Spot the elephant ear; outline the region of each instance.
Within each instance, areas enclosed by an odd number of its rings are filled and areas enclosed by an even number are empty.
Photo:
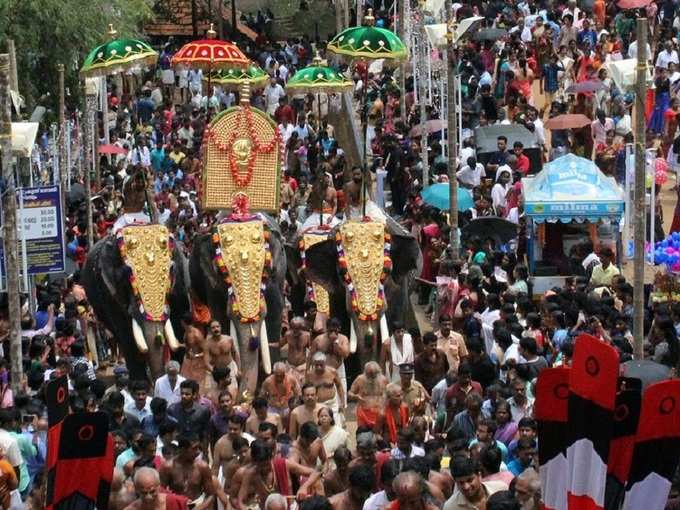
[[[392,277],[396,282],[400,282],[404,277],[412,271],[420,272],[422,268],[422,254],[417,240],[407,231],[389,216],[386,223],[386,228],[391,236],[391,243],[390,256],[392,260]]]
[[[344,288],[338,274],[337,265],[337,249],[335,241],[335,231],[334,230],[327,240],[318,243],[307,249],[305,253],[305,264],[307,277],[312,281],[321,285],[330,292],[334,292]]]

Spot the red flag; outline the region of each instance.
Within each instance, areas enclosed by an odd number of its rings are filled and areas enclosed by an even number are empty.
[[[607,344],[589,335],[581,335],[576,339],[569,381],[568,425],[567,472],[568,510],[603,510],[606,483],[609,446],[613,429],[613,417],[617,386],[619,359],[617,351]]]
[[[624,504],[624,510],[661,510],[665,507],[671,486],[671,481],[680,460],[680,380],[675,379],[649,385],[644,392],[640,417]]]
[[[567,461],[566,457],[570,368],[563,367],[543,369],[538,376],[536,385],[534,413],[538,427],[538,447],[539,467],[542,489],[542,496],[546,510],[567,510]]]

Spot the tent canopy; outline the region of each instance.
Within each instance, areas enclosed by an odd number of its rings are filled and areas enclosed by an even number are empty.
[[[30,157],[33,149],[39,128],[39,123],[35,122],[13,122],[11,126],[11,132],[12,152],[14,156],[21,157]]]
[[[525,149],[539,148],[537,136],[522,125],[513,124],[501,125],[495,125],[480,127],[475,129],[475,140],[477,147],[477,152],[481,154],[485,153],[489,153],[497,151],[497,138],[504,135],[508,140],[508,147],[511,149],[514,143],[518,141],[522,143]]]
[[[572,154],[567,154],[545,165],[542,171],[535,176],[522,179],[522,183],[525,200],[525,213],[536,223],[560,221],[566,223],[573,221],[581,222],[585,221],[594,222],[605,218],[619,222],[624,211],[624,203],[623,192],[613,178],[605,176],[592,161]]]

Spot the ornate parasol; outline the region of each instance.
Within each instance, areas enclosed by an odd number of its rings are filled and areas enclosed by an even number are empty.
[[[364,19],[366,26],[351,27],[346,29],[334,37],[328,44],[327,49],[334,53],[346,56],[352,59],[365,59],[374,60],[379,59],[402,60],[407,58],[408,54],[406,47],[398,36],[389,30],[373,26],[375,19],[372,14],[372,9],[368,9],[368,14]]]
[[[239,66],[230,67],[217,70],[211,72],[208,77],[204,77],[204,80],[209,80],[213,83],[217,83],[227,90],[239,91],[241,87],[245,82],[249,83],[251,89],[259,89],[265,87],[270,78],[268,74],[257,65],[251,62],[251,65],[245,69]]]
[[[172,58],[172,65],[199,68],[206,70],[209,72],[215,69],[220,69],[234,67],[248,68],[252,63],[234,43],[216,39],[216,34],[212,24],[206,34],[206,39],[193,41],[182,46]]]
[[[309,92],[318,93],[337,93],[347,91],[352,89],[353,83],[342,74],[332,68],[322,65],[323,61],[318,54],[313,60],[312,65],[299,70],[288,81],[286,85],[286,90],[290,93],[305,93]]]
[[[141,68],[153,65],[157,62],[158,54],[147,43],[134,39],[118,39],[116,30],[109,24],[109,41],[93,49],[88,55],[80,71],[81,76],[90,78],[110,75],[140,67]]]
[[[365,26],[347,28],[333,38],[328,44],[327,49],[332,52],[353,60],[372,60],[385,59],[385,62],[398,62],[407,58],[408,54],[406,47],[399,37],[392,31],[374,26],[375,20],[372,9],[368,9],[368,13],[364,18]],[[366,96],[368,72],[368,66],[365,74],[362,78],[363,82],[361,104],[362,116],[362,130],[365,129],[367,111],[366,104]],[[362,182],[362,189],[363,215],[366,211],[366,186]],[[366,145],[367,137],[364,131],[364,140]]]

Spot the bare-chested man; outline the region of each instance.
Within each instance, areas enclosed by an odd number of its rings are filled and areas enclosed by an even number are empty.
[[[319,429],[316,423],[312,421],[301,424],[299,436],[294,442],[289,459],[311,468],[316,468],[322,466],[326,463],[327,459],[326,453],[320,436]]]
[[[200,441],[197,435],[190,433],[185,433],[178,438],[178,453],[169,461],[164,461],[159,470],[161,484],[176,494],[186,496],[195,510],[207,510],[212,508],[215,490],[211,470],[207,463],[197,458],[200,452]]]
[[[327,356],[322,352],[316,352],[312,358],[312,365],[305,375],[305,382],[311,383],[315,385],[317,389],[317,401],[333,410],[334,418],[337,423],[342,424],[343,420],[342,414],[345,408],[345,394],[343,386],[336,369],[327,365]],[[316,418],[312,421],[316,422]]]
[[[272,373],[262,382],[261,393],[267,399],[269,407],[269,411],[279,414],[284,422],[287,420],[289,400],[300,395],[300,386],[296,377],[289,373],[286,364],[282,362],[275,362]]]
[[[111,489],[108,506],[108,510],[122,510],[128,508],[131,503],[136,500],[134,489],[126,478],[125,474],[119,469],[115,468],[113,474],[111,485]]]
[[[333,175],[330,173],[331,169],[329,165],[322,165],[321,169],[324,173],[317,178],[309,198],[309,203],[313,212],[317,215],[323,212],[323,223],[330,224],[335,216],[337,209],[337,192],[333,185]]]
[[[349,480],[350,484],[348,489],[333,496],[329,500],[334,510],[361,510],[364,503],[371,494],[376,484],[376,473],[373,468],[363,464],[359,464],[350,469],[349,476]]]
[[[187,504],[187,498],[183,495],[161,492],[161,483],[158,472],[154,469],[149,467],[141,467],[135,472],[134,479],[134,493],[136,493],[136,500],[133,493],[134,502],[125,507],[125,510],[164,510],[176,508],[185,508]],[[194,508],[205,508],[202,506]]]
[[[238,493],[238,489],[240,485],[240,481],[236,484],[234,479],[238,470],[250,460],[249,453],[250,452],[248,440],[244,437],[238,437],[232,440],[232,446],[234,454],[231,460],[222,463],[222,468],[217,476],[216,497],[222,504],[225,508],[229,508],[228,501],[229,497],[235,498]]]
[[[252,442],[250,447],[251,457],[251,462],[245,467],[237,498],[232,502],[236,510],[244,510],[257,504],[260,508],[264,508],[264,504],[268,496],[273,493],[278,493],[284,496],[293,496],[292,475],[309,477],[312,482],[321,476],[319,472],[279,456],[274,457],[272,448],[264,442],[258,439]]]
[[[327,357],[326,363],[332,368],[336,369],[342,384],[344,394],[346,395],[347,389],[347,381],[344,360],[350,355],[350,346],[349,339],[344,335],[340,333],[341,326],[339,321],[335,318],[330,318],[327,323],[327,332],[315,337],[311,344],[308,361],[308,365],[311,361],[311,357],[317,352],[323,352]],[[347,403],[345,399],[342,403],[345,407]]]
[[[187,313],[182,319],[182,325],[184,329],[184,340],[186,352],[184,360],[182,364],[181,375],[187,379],[191,379],[197,381],[199,385],[199,394],[205,394],[206,384],[206,378],[209,377],[208,386],[212,386],[212,377],[209,373],[210,367],[208,363],[206,352],[206,341],[204,336],[201,331],[192,324],[192,318],[191,313]]]
[[[259,425],[264,422],[269,422],[276,426],[278,431],[283,431],[283,423],[279,414],[268,411],[268,400],[262,397],[258,397],[253,400],[252,405],[253,410],[250,415],[246,420],[245,431],[252,436],[257,436],[259,429]]]
[[[384,400],[385,390],[388,383],[387,378],[383,375],[377,362],[371,361],[365,365],[363,373],[358,376],[353,383],[348,393],[348,397],[350,401],[356,401],[358,405],[356,411],[358,426],[374,428],[378,417],[384,406]]]
[[[294,317],[290,322],[290,329],[282,336],[280,344],[280,348],[286,345],[288,346],[288,363],[290,368],[296,371],[300,381],[304,377],[304,373],[306,369],[307,355],[307,351],[310,346],[311,334],[305,330],[305,320],[301,317]]]
[[[289,427],[288,431],[291,438],[297,439],[300,427],[304,423],[308,421],[316,421],[319,409],[323,407],[317,400],[317,387],[312,383],[305,383],[302,387],[302,394],[303,404],[297,407],[291,411]]]
[[[362,169],[358,165],[352,168],[351,180],[344,184],[343,188],[345,199],[345,214],[346,218],[351,218],[356,211],[361,211],[361,202],[369,197],[362,197]]]
[[[220,438],[216,443],[213,452],[213,457],[212,472],[217,476],[221,467],[223,472],[225,471],[228,463],[235,456],[235,451],[233,447],[233,443],[237,438],[241,438],[243,435],[245,421],[243,416],[234,413],[228,418],[227,429],[227,433]]]
[[[237,378],[240,372],[240,359],[238,346],[235,340],[230,336],[222,334],[221,324],[216,320],[212,320],[209,325],[209,329],[210,333],[207,338],[207,343],[208,363],[211,368],[217,367],[230,368],[233,377]]]

